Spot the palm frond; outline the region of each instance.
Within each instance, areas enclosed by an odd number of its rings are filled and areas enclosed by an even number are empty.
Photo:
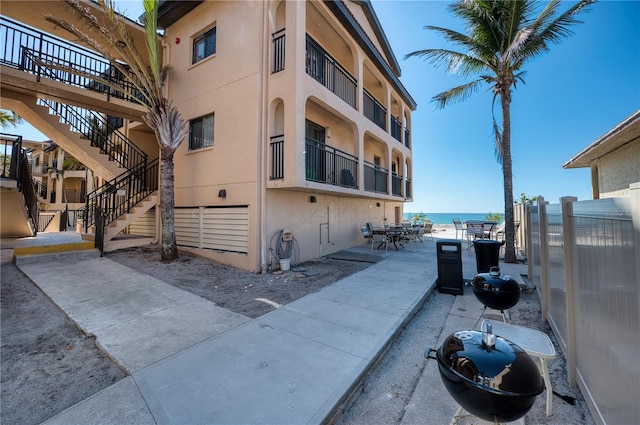
[[[405,59],[412,57],[420,57],[428,61],[437,67],[446,66],[446,72],[450,74],[459,74],[465,76],[478,73],[491,67],[482,60],[466,54],[450,50],[442,49],[426,49],[413,52],[405,55]]]
[[[437,107],[441,109],[451,103],[466,100],[470,96],[476,92],[478,88],[485,80],[481,78],[471,82],[458,86],[436,95],[432,98],[432,102],[436,103]]]

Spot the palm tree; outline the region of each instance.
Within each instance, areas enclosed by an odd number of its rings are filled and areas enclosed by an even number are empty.
[[[162,225],[162,238],[161,261],[172,261],[178,257],[174,221],[174,183],[173,158],[175,151],[187,134],[188,129],[177,108],[164,94],[163,87],[169,72],[169,66],[161,66],[157,30],[158,0],[144,0],[146,40],[146,55],[141,55],[136,46],[124,18],[115,12],[113,0],[95,0],[98,6],[104,14],[105,19],[98,19],[89,7],[82,4],[77,0],[62,0],[66,4],[88,29],[88,33],[71,23],[53,16],[46,16],[47,20],[71,33],[110,61],[111,65],[124,76],[133,85],[140,96],[130,98],[147,107],[147,112],[143,119],[154,132],[160,147],[160,205]],[[43,63],[45,66],[64,70],[77,75],[87,75],[80,70],[66,67],[57,63]],[[106,79],[90,74],[91,79],[119,91],[123,89]],[[143,58],[149,60],[148,65]]]
[[[0,127],[5,128],[9,126],[15,126],[22,123],[23,121],[19,115],[12,111],[0,110]]]
[[[437,66],[446,65],[446,72],[466,77],[473,76],[478,78],[436,95],[432,99],[440,109],[452,102],[464,100],[477,91],[482,84],[490,84],[494,94],[492,109],[499,98],[502,114],[501,127],[493,117],[496,156],[503,169],[505,217],[505,262],[516,262],[514,239],[514,223],[511,144],[511,93],[518,81],[523,82],[524,71],[523,67],[529,60],[537,57],[548,51],[551,44],[555,44],[572,34],[570,27],[580,22],[575,17],[596,0],[582,0],[565,11],[559,12],[560,0],[552,0],[538,13],[540,3],[532,0],[458,0],[449,6],[451,12],[466,23],[467,34],[436,26],[426,26],[425,29],[436,31],[448,41],[462,48],[463,52],[446,49],[426,49],[409,53],[404,58],[421,57]]]

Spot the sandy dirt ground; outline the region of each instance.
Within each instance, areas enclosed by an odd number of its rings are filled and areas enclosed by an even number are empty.
[[[123,378],[127,375],[120,369],[95,346],[93,338],[87,337],[23,274],[12,263],[13,249],[2,249],[1,275],[0,384],[1,388],[0,411],[0,424],[38,424]],[[185,254],[173,263],[159,263],[160,253],[157,245],[108,253],[106,257],[209,300],[222,307],[253,318],[260,316],[275,308],[318,290],[346,276],[368,267],[368,263],[324,259],[301,264],[282,274],[254,274]]]

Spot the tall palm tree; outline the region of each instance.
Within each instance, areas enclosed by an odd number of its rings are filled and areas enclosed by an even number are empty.
[[[69,32],[108,59],[113,67],[128,79],[140,96],[131,98],[147,107],[147,112],[143,119],[154,132],[160,147],[160,204],[162,227],[161,261],[172,261],[178,257],[174,221],[174,182],[173,159],[175,151],[187,134],[188,129],[177,108],[165,95],[163,88],[169,72],[169,67],[161,65],[157,30],[158,0],[144,0],[146,41],[146,55],[141,55],[137,48],[124,18],[116,12],[112,0],[95,0],[98,6],[104,14],[105,19],[98,19],[90,7],[84,5],[78,0],[63,0],[63,3],[77,15],[89,31],[88,32],[65,20],[48,15],[46,19]],[[65,67],[55,63],[44,63],[48,67],[62,69],[71,73],[87,76],[81,70]],[[106,79],[91,75],[92,79],[118,91],[123,89]]]
[[[447,73],[478,77],[472,81],[435,95],[432,99],[440,109],[452,102],[464,100],[477,91],[482,84],[490,84],[494,93],[492,109],[499,98],[502,114],[501,127],[493,116],[496,156],[503,169],[505,216],[505,262],[516,262],[514,239],[514,219],[511,144],[511,93],[518,81],[523,82],[524,66],[529,60],[537,57],[548,51],[551,44],[555,44],[572,34],[570,27],[580,22],[575,17],[596,0],[581,0],[565,11],[559,12],[561,0],[553,0],[540,7],[542,3],[529,0],[459,0],[449,6],[451,12],[466,23],[467,34],[436,26],[425,26],[425,29],[436,31],[448,41],[464,50],[460,52],[447,49],[424,49],[407,54],[404,58],[421,57],[437,66],[445,65]]]

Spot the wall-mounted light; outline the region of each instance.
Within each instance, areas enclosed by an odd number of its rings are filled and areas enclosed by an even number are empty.
[[[316,197],[314,196],[310,196],[309,200],[311,204],[312,203],[316,203],[317,201]]]
[[[325,130],[325,134],[326,138],[331,138],[331,129],[330,127],[326,127]]]
[[[225,189],[221,189],[220,191],[219,189],[218,197],[222,198],[226,198],[226,196],[227,194]]]
[[[381,205],[380,202],[377,202],[376,205],[378,207],[382,206]]]

